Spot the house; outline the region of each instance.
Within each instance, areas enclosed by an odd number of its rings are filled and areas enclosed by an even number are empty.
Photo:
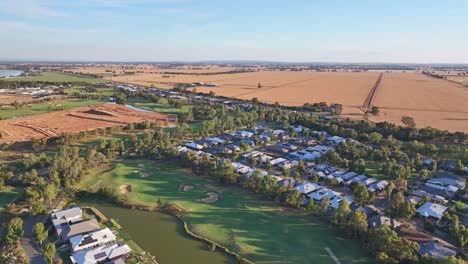
[[[354,203],[354,199],[350,196],[345,196],[337,195],[332,198],[329,203],[329,207],[336,209],[338,208],[341,201],[345,199],[351,204]]]
[[[231,135],[236,136],[234,137],[248,138],[253,136],[255,134],[253,133],[248,131],[242,130],[238,130],[236,131],[231,133]]]
[[[115,241],[116,237],[112,231],[108,227],[103,229],[99,230],[83,235],[79,235],[69,238],[72,252],[76,252],[109,244]]]
[[[203,145],[198,144],[194,142],[187,142],[189,143],[185,143],[184,147],[185,146],[188,148],[195,150],[202,150],[204,148]]]
[[[347,185],[349,185],[354,182],[366,185],[364,183],[364,181],[368,178],[364,175],[359,175],[355,177],[353,177],[349,182],[348,180]]]
[[[285,160],[287,161],[278,164],[279,167],[282,168],[286,168],[288,169],[296,166],[300,163],[299,162],[294,160],[293,161]]]
[[[411,196],[422,198],[422,197],[427,196],[430,200],[430,201],[439,203],[440,204],[447,204],[448,202],[448,200],[441,196],[426,192],[427,191],[421,190],[412,190],[410,193]],[[418,199],[414,199],[415,201]]]
[[[299,184],[300,184],[297,180],[293,179],[283,179],[285,180],[278,181],[278,185],[281,186],[290,186],[294,187],[298,185]]]
[[[317,190],[321,188],[321,186],[315,183],[307,182],[293,188],[293,190],[297,190],[301,192],[303,194],[307,194]]]
[[[313,199],[317,201],[321,201],[323,198],[328,197],[330,200],[337,195],[337,193],[330,189],[326,188],[323,188],[311,193],[307,195],[308,197]]]
[[[240,146],[238,146],[233,144],[229,144],[225,146],[225,147],[233,152],[238,151],[240,151]]]
[[[74,223],[70,225],[63,226],[62,228],[57,230],[57,234],[60,239],[61,240],[65,242],[69,240],[70,238],[74,236],[91,232],[95,231],[100,229],[99,223],[94,219],[90,219],[90,220]]]
[[[372,206],[359,206],[355,204],[351,204],[350,208],[352,212],[356,211],[357,210],[361,211],[363,213],[369,218],[375,214],[376,213],[376,209],[371,207]]]
[[[219,145],[224,143],[226,141],[216,137],[209,137],[211,138],[206,138],[206,142],[207,141],[212,145]]]
[[[57,231],[63,227],[69,225],[73,223],[78,222],[83,220],[82,216],[82,212],[81,208],[77,207],[70,207],[68,208],[56,211],[55,212],[51,214],[51,219],[53,224]]]
[[[321,145],[317,145],[313,147],[309,147],[306,149],[314,151],[318,151],[324,154],[328,153],[328,152],[333,149],[332,148],[325,146]]]
[[[332,136],[328,138],[327,137],[327,141],[329,141],[331,143],[336,144],[336,145],[346,141],[346,139],[338,136]]]
[[[282,158],[275,158],[277,159],[270,160],[270,164],[273,166],[284,162],[287,161],[286,159]]]
[[[401,226],[401,223],[391,218],[381,214],[377,215],[376,215],[368,219],[369,228],[370,227],[377,227],[384,224],[389,226],[394,229],[399,228],[397,227]]]
[[[422,256],[426,255],[431,257],[438,258],[443,258],[456,255],[456,251],[453,250],[449,248],[445,247],[438,243],[433,241],[429,241],[429,242],[422,243],[421,242],[419,251],[417,253]]]
[[[375,178],[368,178],[364,180],[363,181],[362,183],[367,186],[371,185],[372,184],[377,182],[378,180]]]
[[[328,165],[324,164],[321,164],[313,166],[314,170],[319,171],[323,171],[329,167]]]
[[[378,191],[382,191],[385,187],[389,185],[389,182],[385,180],[380,180],[382,181],[379,181],[370,185],[368,189],[368,190],[373,192]]]
[[[440,205],[430,202],[426,202],[417,209],[416,212],[419,215],[426,218],[433,218],[439,220],[443,217],[443,215],[448,208],[445,206]]]
[[[113,245],[107,246],[102,246],[88,250],[84,250],[73,253],[70,259],[73,264],[87,264],[104,263],[107,261],[113,261],[126,256],[131,253],[131,249],[127,244],[123,243],[118,243]]]
[[[355,177],[356,175],[357,177],[357,173],[353,172],[348,172],[346,173],[345,173],[339,176],[340,177],[345,181],[347,181]]]

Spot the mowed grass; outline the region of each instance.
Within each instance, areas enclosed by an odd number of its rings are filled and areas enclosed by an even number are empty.
[[[73,87],[64,89],[64,92],[69,95],[73,95],[77,94],[82,95],[95,95],[108,96],[112,96],[114,93],[114,89],[109,87],[102,87],[96,88],[96,92],[87,92],[83,89],[85,89],[85,87],[80,86],[77,86]]]
[[[343,263],[373,263],[355,241],[344,239],[331,228],[310,216],[303,215],[299,212],[278,207],[272,203],[237,187],[220,185],[216,182],[206,178],[192,175],[178,168],[173,164],[158,164],[153,161],[143,160],[118,160],[107,166],[95,171],[93,175],[83,180],[78,187],[96,191],[99,187],[112,186],[118,192],[121,185],[127,184],[131,185],[131,192],[126,194],[131,202],[144,205],[155,205],[158,198],[174,203],[182,207],[186,211],[184,217],[194,232],[227,246],[231,249],[258,263],[304,263],[333,264],[334,262],[324,248],[329,247]],[[216,202],[209,204],[200,201],[210,191],[218,192],[220,196]],[[189,184],[196,188],[185,192],[179,191],[179,187],[184,184]]]
[[[51,82],[86,82],[90,83],[97,82],[106,82],[106,80],[95,78],[89,77],[70,74],[55,72],[44,72],[37,76],[31,76],[17,77],[7,78],[4,80],[11,81],[24,81]]]
[[[172,106],[168,103],[167,99],[163,98],[159,99],[159,103],[154,103],[148,100],[144,99],[138,99],[130,98],[125,102],[139,108],[162,113],[180,114],[187,113],[192,107],[193,106],[184,104],[181,108],[176,108]]]
[[[88,100],[73,99],[69,100],[55,100],[41,103],[31,104],[17,109],[13,106],[5,106],[0,108],[0,118],[5,119],[22,116],[26,116],[56,111],[55,109],[62,109],[61,106],[62,106],[64,110],[69,109],[88,106],[92,106],[107,103],[99,100]]]
[[[11,202],[15,199],[19,197],[22,193],[23,189],[19,187],[6,186],[5,185],[1,191],[0,189],[0,211],[4,209],[2,208],[7,204]]]

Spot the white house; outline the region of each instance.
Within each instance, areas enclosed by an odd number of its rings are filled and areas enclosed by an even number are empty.
[[[55,228],[58,230],[62,228],[64,226],[69,225],[72,223],[78,222],[84,219],[82,217],[82,212],[81,208],[77,207],[72,207],[70,208],[64,209],[56,211],[55,212],[51,214],[51,219]]]
[[[448,208],[444,206],[430,202],[426,202],[417,209],[416,212],[419,215],[428,218],[430,217],[439,220],[443,217],[443,215]]]
[[[96,248],[94,247],[105,245],[115,241],[116,237],[112,231],[108,227],[100,230],[95,231],[88,234],[80,235],[75,236],[70,238],[70,242],[72,250],[72,252],[77,252],[81,250],[85,250],[91,248]]]
[[[354,201],[354,199],[350,196],[345,196],[337,195],[331,199],[329,203],[329,207],[336,209],[339,207],[339,203],[343,200],[346,199],[351,205]]]
[[[125,256],[131,253],[131,248],[126,244],[122,243],[118,243],[110,246],[102,246],[92,249],[88,250],[84,250],[73,253],[70,257],[72,263],[77,264],[88,264],[103,263],[108,260],[112,260],[121,257]]]
[[[323,188],[311,193],[307,195],[308,197],[313,199],[317,201],[321,201],[323,198],[327,197],[330,199],[331,199],[337,195],[337,193],[330,189],[324,188]]]
[[[321,188],[321,186],[316,183],[306,182],[293,188],[293,190],[297,190],[301,192],[303,194],[307,194],[317,190]]]
[[[185,146],[191,149],[198,150],[202,150],[203,148],[203,146],[194,142],[189,142],[185,144]]]

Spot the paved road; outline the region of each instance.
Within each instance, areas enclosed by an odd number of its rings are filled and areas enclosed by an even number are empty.
[[[32,238],[32,234],[34,225],[35,225],[36,221],[35,217],[31,216],[29,216],[24,219],[23,229],[24,231],[24,235],[20,239],[21,244],[24,249],[29,260],[29,264],[47,264],[47,263],[40,252],[40,248],[39,247]]]

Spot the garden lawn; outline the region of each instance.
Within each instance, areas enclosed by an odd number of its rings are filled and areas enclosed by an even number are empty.
[[[0,108],[0,118],[5,119],[22,116],[26,116],[45,113],[57,110],[53,110],[62,106],[64,110],[69,109],[81,107],[92,106],[107,103],[99,100],[88,100],[73,99],[69,100],[54,100],[46,102],[31,104],[18,109],[13,106],[6,106]]]
[[[185,210],[184,218],[195,233],[216,241],[239,253],[255,262],[276,263],[304,263],[331,264],[335,263],[324,248],[329,247],[342,263],[373,263],[359,246],[357,242],[341,238],[333,229],[309,216],[303,215],[295,210],[281,208],[268,201],[234,186],[223,186],[209,179],[189,174],[178,168],[173,164],[159,164],[153,161],[143,160],[117,160],[109,165],[96,170],[94,174],[83,180],[79,187],[86,189],[96,190],[100,187],[113,186],[116,191],[120,191],[119,186],[126,184],[131,185],[131,192],[126,194],[132,203],[147,205],[155,205],[158,198],[177,204]],[[199,201],[211,190],[220,193],[219,199],[215,202],[210,204]],[[179,191],[179,187],[184,184],[188,184],[196,187],[186,192]]]
[[[4,206],[20,196],[22,193],[22,188],[18,187],[6,186],[5,185],[1,191],[0,189],[0,211],[2,210]]]
[[[160,98],[158,103],[154,103],[150,101],[145,99],[140,99],[130,98],[126,100],[126,103],[130,104],[136,107],[152,111],[164,113],[179,114],[187,113],[191,108],[193,106],[185,104],[180,109],[172,106],[170,106],[167,100],[168,99]]]
[[[84,87],[82,86],[77,86],[73,87],[64,89],[64,92],[69,95],[73,95],[77,94],[82,95],[95,95],[108,96],[112,96],[114,93],[114,89],[109,87],[98,87],[96,88],[96,92],[88,92],[84,91]]]
[[[55,72],[44,72],[37,76],[33,76],[15,77],[7,78],[4,80],[13,81],[26,81],[49,82],[87,82],[91,83],[96,82],[106,82],[106,80],[95,78],[89,77],[70,74]]]

